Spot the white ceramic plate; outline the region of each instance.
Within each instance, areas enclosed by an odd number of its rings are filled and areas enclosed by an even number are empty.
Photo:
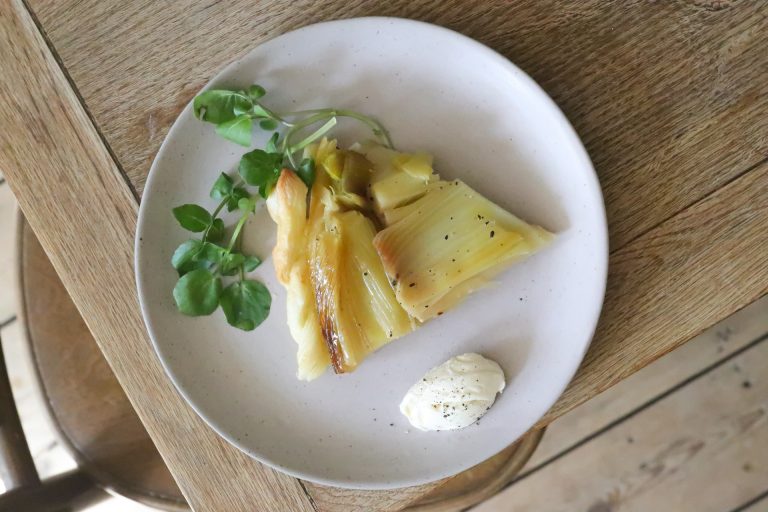
[[[273,308],[267,321],[251,333],[229,328],[220,310],[210,317],[188,318],[175,311],[171,294],[176,277],[169,260],[174,249],[188,237],[171,216],[171,207],[192,201],[213,208],[208,192],[219,171],[235,169],[244,149],[216,136],[212,126],[196,121],[189,105],[173,125],[152,166],[141,205],[136,247],[137,283],[144,317],[159,357],[176,386],[198,413],[223,437],[255,458],[298,477],[336,486],[378,489],[420,484],[460,472],[497,453],[529,429],[558,398],[578,367],[593,334],[602,304],[607,268],[607,228],[600,188],[589,158],[573,129],[553,102],[525,73],[485,46],[449,30],[414,21],[386,18],[364,18],[316,24],[283,35],[259,46],[219,74],[208,87],[236,87],[259,83],[267,89],[266,104],[278,111],[338,106],[374,115],[390,129],[395,145],[402,150],[425,150],[435,155],[435,168],[447,179],[458,177],[505,208],[558,234],[553,246],[503,273],[495,287],[474,294],[461,306],[370,356],[353,374],[337,376],[329,372],[310,384],[296,380],[295,345],[286,326],[284,289],[276,282],[270,257],[275,227],[262,207],[254,220],[263,236],[254,247],[266,261],[254,274],[273,292]],[[496,360],[507,374],[507,389],[480,423],[455,432],[424,433],[411,428],[397,408],[406,390],[429,369],[453,356],[471,350]],[[344,120],[334,133],[344,144],[370,136],[361,126]],[[262,148],[267,139],[260,134],[253,143]]]

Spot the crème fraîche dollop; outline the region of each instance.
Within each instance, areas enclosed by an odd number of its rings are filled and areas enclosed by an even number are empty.
[[[400,410],[414,427],[426,431],[450,430],[464,428],[479,420],[494,403],[497,393],[502,392],[505,386],[505,377],[501,368],[496,362],[475,353],[466,353],[452,358],[427,372],[407,393],[400,404]]]

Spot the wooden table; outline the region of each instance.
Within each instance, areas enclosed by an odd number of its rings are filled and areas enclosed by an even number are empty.
[[[138,204],[150,164],[171,123],[194,94],[224,65],[262,41],[300,26],[325,19],[367,15],[392,15],[422,19],[455,29],[500,51],[534,77],[561,106],[582,137],[600,175],[610,221],[611,261],[606,303],[596,337],[575,380],[539,425],[544,425],[766,293],[768,281],[768,4],[758,0],[690,0],[671,2],[581,0],[571,2],[422,0],[294,2],[101,0],[5,0],[0,10],[0,168],[146,427],[195,510],[229,511],[396,510],[425,493],[425,488],[379,493],[336,490],[301,482],[254,462],[219,438],[189,408],[172,387],[150,345],[139,311],[133,276],[133,242]]]

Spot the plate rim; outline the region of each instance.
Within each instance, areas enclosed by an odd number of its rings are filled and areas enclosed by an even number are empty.
[[[361,16],[313,23],[280,33],[259,43],[215,72],[195,95],[210,88],[220,77],[236,67],[261,46],[284,35],[323,25],[341,25],[363,21],[374,21],[415,26],[419,29],[441,33],[460,40],[491,58],[494,63],[511,72],[529,89],[539,96],[558,120],[577,155],[584,165],[590,190],[599,200],[598,210],[601,229],[595,229],[594,245],[597,255],[603,254],[603,271],[598,273],[600,298],[599,304],[588,330],[589,334],[578,359],[554,399],[536,421],[540,420],[557,402],[571,383],[581,365],[592,342],[604,307],[610,255],[608,223],[604,197],[597,173],[582,140],[571,123],[557,104],[541,86],[524,71],[503,55],[485,44],[452,29],[424,21],[392,16]],[[155,170],[164,153],[183,113],[191,107],[194,97],[180,111],[165,136],[153,159],[141,195],[134,242],[134,270],[138,299],[143,321],[154,351],[162,366],[165,373],[175,388],[200,419],[220,437],[253,459],[292,477],[332,487],[361,490],[389,490],[425,484],[463,472],[474,465],[469,465],[455,473],[418,480],[367,482],[339,480],[308,473],[289,468],[266,456],[254,452],[218,427],[215,421],[203,413],[181,384],[163,356],[148,316],[141,270],[141,238],[147,222],[145,192],[151,191]],[[519,437],[509,443],[514,443]]]

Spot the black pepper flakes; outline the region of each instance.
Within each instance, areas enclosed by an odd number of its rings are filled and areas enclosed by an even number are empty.
[[[445,240],[448,240],[449,236],[447,233],[444,237]]]
[[[413,282],[409,284],[409,287],[413,287],[417,284],[414,282]]]
[[[493,238],[495,234],[495,231],[491,230],[490,233],[490,238]]]

